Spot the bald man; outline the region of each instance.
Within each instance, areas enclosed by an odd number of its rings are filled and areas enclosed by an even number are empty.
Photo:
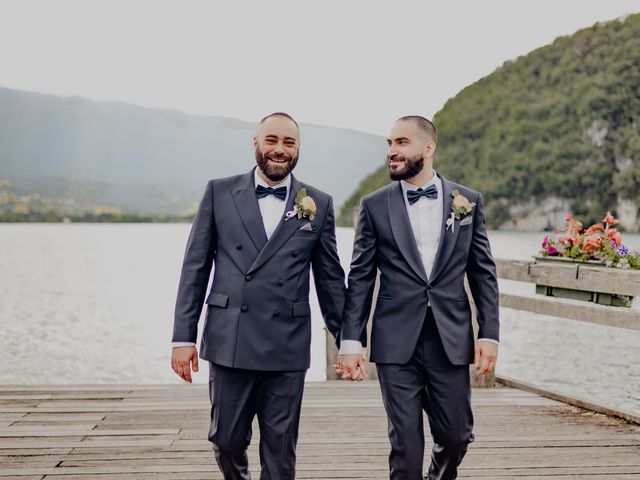
[[[305,373],[310,363],[311,321],[309,299],[309,273],[312,265],[318,297],[326,327],[338,339],[345,294],[345,280],[336,249],[334,212],[331,197],[311,186],[300,182],[291,173],[299,160],[299,126],[288,114],[278,112],[263,118],[253,141],[257,166],[246,174],[209,181],[188,239],[176,301],[173,338],[172,369],[185,380],[191,382],[191,370],[198,371],[198,353],[195,347],[202,305],[206,302],[207,310],[200,347],[200,357],[210,363],[209,390],[212,407],[209,436],[219,468],[227,480],[250,479],[247,455],[253,418],[257,415],[260,432],[261,480],[294,479],[297,437]],[[211,290],[205,295],[213,264],[215,268]]]

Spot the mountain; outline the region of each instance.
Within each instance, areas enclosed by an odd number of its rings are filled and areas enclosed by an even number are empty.
[[[15,194],[64,197],[77,205],[105,204],[142,214],[176,214],[192,210],[202,196],[207,179],[247,172],[255,163],[252,140],[258,124],[230,118],[190,115],[178,112],[145,108],[122,103],[97,102],[77,97],[67,98],[0,88],[0,180],[9,180]],[[295,174],[301,179],[333,195],[336,208],[341,205],[353,189],[354,181],[373,171],[383,159],[386,146],[384,138],[351,130],[301,124],[301,155]]]
[[[616,20],[598,24],[561,38],[514,61],[507,61],[497,70],[464,89],[446,103],[434,118],[439,138],[434,166],[446,177],[481,191],[485,199],[487,224],[492,228],[527,229],[562,228],[566,215],[571,212],[585,224],[601,220],[608,209],[619,216],[625,229],[637,231],[640,227],[638,208],[640,197],[640,13]],[[365,178],[345,204],[340,215],[341,224],[351,224],[352,211],[363,195],[388,183],[385,166]]]

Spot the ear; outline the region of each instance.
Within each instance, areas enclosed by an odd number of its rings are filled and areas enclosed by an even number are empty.
[[[430,141],[425,144],[425,146],[423,150],[423,156],[426,158],[431,158],[435,154],[436,148],[436,143],[432,141]]]
[[[258,144],[258,141],[256,136],[254,136],[253,139],[253,145],[254,149],[257,148]]]

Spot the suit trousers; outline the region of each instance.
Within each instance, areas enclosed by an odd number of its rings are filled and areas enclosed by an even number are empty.
[[[444,350],[432,312],[429,308],[415,351],[408,364],[377,364],[384,405],[388,418],[388,430],[391,447],[389,459],[391,480],[421,480],[426,477],[430,480],[448,480],[457,478],[457,469],[465,454],[469,443],[473,441],[473,417],[471,407],[471,393],[469,369],[468,365],[456,366],[450,362]],[[423,463],[425,443],[423,425],[423,410],[427,415],[434,444],[428,474],[423,477]]]
[[[247,451],[251,439],[253,418],[257,415],[260,434],[259,450],[261,467],[260,480],[293,480],[295,476],[296,447],[305,375],[305,371],[276,372],[248,370],[225,367],[210,362],[209,389],[211,404],[211,420],[208,438],[212,443],[216,460],[225,480],[250,480]]]

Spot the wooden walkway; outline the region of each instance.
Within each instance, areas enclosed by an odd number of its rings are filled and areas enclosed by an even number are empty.
[[[72,480],[221,479],[207,439],[209,402],[205,385],[185,385],[171,386],[92,386],[0,387],[0,480]],[[537,480],[550,479],[640,479],[640,426],[572,407],[516,388],[474,389],[474,406],[477,440],[471,446],[461,468],[460,478]],[[386,422],[377,383],[370,381],[356,385],[343,382],[310,383],[306,386],[298,452],[297,479],[388,479]],[[250,453],[254,478],[258,478],[257,440],[258,434],[256,427]]]

